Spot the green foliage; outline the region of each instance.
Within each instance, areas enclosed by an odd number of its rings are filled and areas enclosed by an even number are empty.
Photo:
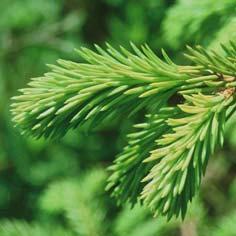
[[[45,77],[33,79],[29,84],[30,88],[22,89],[23,96],[12,98],[22,102],[12,104],[16,123],[20,124],[26,132],[32,129],[36,137],[61,136],[66,133],[69,128],[74,128],[80,126],[88,120],[91,126],[95,126],[105,119],[112,118],[121,112],[129,114],[132,110],[132,114],[149,105],[151,110],[155,110],[162,106],[173,93],[170,88],[177,88],[187,83],[185,81],[190,78],[187,74],[178,72],[178,67],[169,63],[162,62],[150,49],[148,46],[143,47],[141,52],[136,46],[132,44],[135,54],[133,54],[122,47],[122,54],[109,45],[106,51],[97,46],[99,54],[85,48],[81,48],[78,52],[89,64],[76,63],[68,61],[58,60],[59,66],[52,66],[52,72],[45,74]],[[159,100],[158,104],[153,102]]]
[[[30,224],[26,222],[22,221],[9,221],[5,220],[0,222],[0,234],[6,236],[55,236],[71,236],[75,235],[71,233],[70,232],[56,226],[41,225],[37,224]]]
[[[159,236],[169,235],[172,231],[177,232],[181,226],[181,222],[174,220],[167,224],[165,218],[153,218],[148,210],[138,205],[131,209],[130,207],[126,206],[117,214],[112,216],[112,224],[111,221],[111,217],[105,209],[106,202],[103,195],[106,174],[100,169],[93,169],[86,173],[79,179],[63,179],[60,181],[52,182],[47,189],[41,196],[39,200],[39,206],[44,214],[48,214],[51,216],[49,217],[62,215],[66,220],[66,228],[69,228],[78,235],[110,235],[123,236],[128,234],[133,236],[135,235],[150,236],[161,235]],[[190,205],[190,211],[186,217],[186,221],[195,222],[197,226],[204,218],[204,212],[203,207],[199,201],[199,200]],[[51,218],[46,218],[47,222]]]
[[[100,236],[104,235],[105,231],[105,226],[103,225],[105,216],[105,210],[101,198],[106,176],[103,170],[96,169],[89,172],[89,173],[79,179],[66,179],[52,183],[41,197],[40,200],[40,208],[45,211],[51,214],[56,214],[63,213],[65,214],[69,224],[74,231],[77,235],[86,236]]]
[[[58,60],[59,66],[52,66],[52,72],[46,73],[44,77],[34,79],[29,83],[29,87],[19,91],[24,94],[13,98],[17,102],[12,104],[15,123],[26,133],[39,137],[63,136],[69,128],[75,128],[88,122],[91,128],[119,114],[133,114],[144,107],[151,112],[150,116],[153,121],[138,125],[142,127],[143,131],[128,135],[132,138],[112,168],[113,174],[110,178],[107,189],[113,189],[113,194],[122,202],[129,200],[133,203],[139,198],[156,214],[166,215],[169,220],[173,215],[185,217],[188,202],[193,198],[200,185],[202,176],[205,172],[209,156],[214,153],[215,147],[223,144],[225,123],[234,108],[235,75],[236,71],[234,64],[236,60],[236,45],[232,40],[229,45],[223,45],[224,55],[220,55],[215,52],[208,51],[200,47],[195,49],[189,48],[190,54],[185,56],[194,62],[194,66],[177,66],[170,59],[163,50],[164,62],[157,57],[148,46],[142,46],[142,51],[132,44],[134,54],[121,47],[121,53],[110,46],[105,50],[97,46],[98,53],[82,47],[78,52],[87,62],[87,64]],[[177,92],[183,95],[184,104],[180,104],[174,109],[164,109],[162,114],[160,108],[168,106],[168,99]],[[141,186],[140,182],[147,183]]]
[[[235,30],[236,24],[236,17],[231,17],[223,26],[216,34],[214,38],[211,42],[209,46],[209,48],[215,49],[219,49],[220,50],[221,48],[219,44],[220,41],[222,45],[223,44],[227,43],[230,39],[235,38],[236,38],[236,34]]]
[[[215,147],[219,144],[223,145],[224,135],[224,129],[227,107],[231,103],[230,99],[225,101],[223,96],[208,96],[200,94],[198,95],[184,96],[188,105],[179,105],[180,109],[186,114],[182,114],[181,118],[167,120],[167,124],[172,128],[171,132],[164,134],[162,138],[158,139],[156,143],[160,147],[150,153],[152,154],[144,161],[154,161],[157,163],[152,168],[150,172],[145,179],[148,183],[144,188],[142,196],[149,206],[157,213],[164,213],[169,219],[174,215],[178,216],[181,212],[183,218],[185,216],[188,201],[192,199],[200,185],[202,176],[205,172],[209,156],[214,153]]]
[[[120,14],[112,14],[108,23],[111,36],[110,40],[117,45],[129,46],[128,43],[130,40],[139,44],[144,42],[148,42],[152,47],[158,48],[162,41],[158,36],[160,32],[161,27],[160,27],[165,11],[168,7],[168,1],[160,0],[159,1],[151,0],[140,1],[137,5],[136,1],[110,0],[106,0],[110,3],[115,7],[115,11],[120,11]],[[142,13],[145,12],[145,14]]]
[[[113,190],[113,195],[117,198],[120,203],[127,201],[129,201],[133,204],[135,204],[137,200],[137,197],[141,192],[144,185],[141,181],[148,173],[153,166],[153,163],[147,164],[143,162],[149,155],[149,152],[154,149],[155,145],[155,140],[163,135],[169,128],[167,124],[164,121],[178,113],[177,109],[173,108],[162,108],[158,114],[152,115],[147,115],[147,122],[138,124],[137,123],[134,127],[139,130],[127,136],[128,140],[128,146],[125,147],[123,151],[116,159],[113,165],[109,168],[113,173],[109,178],[109,183],[107,186],[107,190]]]
[[[167,221],[163,218],[155,219],[157,218],[151,218],[148,212],[145,208],[144,208],[137,205],[131,210],[130,208],[126,207],[118,216],[116,220],[115,229],[116,234],[120,236],[130,235],[131,236],[147,236],[162,235],[166,235],[172,231],[173,230],[177,228],[177,222],[171,222],[167,227],[166,222]]]
[[[230,19],[235,16],[236,4],[234,0],[225,0],[223,5],[221,0],[196,0],[198,1],[179,0],[168,12],[168,14],[163,23],[163,27],[164,37],[168,45],[173,49],[180,49],[187,43],[195,44],[201,42],[201,44],[207,44],[213,40],[217,31]],[[174,27],[171,26],[174,24]],[[235,22],[234,25],[235,28]]]
[[[235,235],[235,224],[236,216],[235,212],[232,212],[232,213],[226,216],[225,216],[218,220],[217,224],[213,227],[209,229],[209,232],[213,234],[215,236],[220,236],[222,235],[227,236],[231,236]]]
[[[20,102],[12,104],[13,109],[14,121],[22,128],[24,133],[31,133],[37,137],[63,136],[69,128],[75,128],[90,120],[90,126],[95,126],[105,119],[112,118],[122,111],[122,113],[133,114],[146,106],[153,112],[164,106],[170,97],[177,91],[189,90],[189,88],[199,88],[199,92],[203,92],[211,86],[215,87],[226,84],[224,80],[219,80],[219,77],[213,73],[220,73],[225,76],[234,76],[235,72],[235,68],[230,64],[235,62],[235,45],[233,41],[231,46],[224,49],[227,57],[216,55],[201,48],[195,50],[190,48],[191,56],[186,55],[195,62],[196,66],[178,66],[173,63],[163,51],[166,62],[161,61],[151,50],[148,46],[143,46],[141,51],[133,44],[131,44],[135,53],[133,54],[121,47],[122,54],[109,45],[106,51],[96,45],[99,54],[85,48],[81,48],[78,52],[88,63],[86,64],[60,60],[58,62],[60,66],[51,65],[53,72],[46,73],[44,77],[35,78],[28,84],[29,88],[21,89],[22,95],[12,98]],[[199,86],[199,83],[205,83],[205,87]],[[159,103],[154,103],[157,99]],[[206,69],[212,70],[207,72]],[[226,86],[230,87],[231,83]],[[206,72],[206,75],[201,75]]]
[[[147,182],[140,182],[159,161],[141,162],[149,156],[149,151],[161,148],[155,141],[161,138],[159,127],[166,129],[165,133],[171,133],[175,127],[168,126],[166,122],[159,123],[157,116],[165,114],[177,119],[176,115],[187,117],[191,115],[174,106],[186,102],[182,96],[201,93],[208,96],[229,95],[234,91],[230,89],[221,89],[230,85],[233,76],[226,74],[233,71],[221,61],[226,58],[221,46],[228,46],[228,40],[235,41],[235,1],[189,0],[142,0],[138,1],[130,0],[105,0],[101,1],[71,0],[67,1],[63,0],[1,0],[0,31],[0,169],[0,227],[7,223],[11,226],[0,234],[8,236],[13,224],[24,225],[21,234],[37,235],[35,228],[40,228],[41,235],[58,235],[59,231],[68,235],[79,235],[79,232],[88,232],[87,227],[91,225],[105,236],[142,235],[150,236],[193,235],[199,236],[219,234],[223,236],[234,235],[235,189],[235,174],[236,122],[233,105],[229,111],[231,119],[227,119],[224,145],[222,149],[217,146],[214,156],[209,159],[206,173],[202,181],[200,192],[188,206],[188,210],[184,221],[173,219],[167,223],[165,217],[158,216],[154,219],[146,207],[135,205],[133,210],[126,203],[124,208],[115,206],[117,201],[123,205],[126,200],[133,205],[137,202],[144,202],[139,196]],[[154,103],[144,107],[130,117],[120,109],[113,117],[98,124],[94,115],[75,130],[70,130],[64,138],[52,141],[36,140],[19,134],[18,129],[14,129],[9,112],[10,97],[15,96],[17,89],[25,86],[27,79],[44,73],[46,63],[54,64],[58,57],[78,62],[82,62],[72,50],[81,45],[92,48],[94,43],[102,45],[107,41],[113,46],[124,45],[133,54],[129,42],[133,42],[139,47],[147,41],[155,54],[163,47],[178,65],[198,65],[199,75],[211,75],[210,71],[223,70],[224,78],[219,79],[220,74],[214,72],[218,79],[191,84],[180,91],[174,93],[157,113],[154,106],[157,102],[152,95]],[[210,53],[211,60],[203,58],[199,61],[184,57],[181,51],[185,51],[185,44],[192,45],[199,44],[208,49],[213,49],[218,55]],[[96,188],[98,176],[105,176],[100,169],[96,171],[93,166],[99,166],[103,169],[110,165],[115,155],[120,152],[110,170],[109,188],[116,201],[103,191],[105,183]],[[87,212],[91,215],[90,220],[81,220],[81,212]],[[60,183],[63,187],[74,190],[60,191]],[[190,66],[187,72],[191,78],[197,74],[190,72]],[[138,98],[133,101],[139,104],[145,98]],[[123,161],[121,157],[127,154],[131,155]],[[93,117],[95,127],[89,126]],[[236,63],[228,60],[223,62],[231,64]],[[91,190],[95,186],[98,195]],[[91,199],[88,201],[82,200],[78,204],[78,199]],[[194,50],[203,54],[199,47]],[[97,129],[97,133],[91,132],[93,128]],[[132,123],[139,124],[131,128]],[[86,176],[92,176],[88,182]],[[178,67],[183,74],[183,67]],[[90,127],[89,135],[85,132]],[[72,202],[64,201],[67,197]],[[139,156],[138,160],[131,156]],[[69,213],[69,209],[77,209]],[[171,113],[168,108],[176,112]],[[84,190],[79,191],[78,186]],[[19,231],[14,235],[20,235]],[[163,59],[163,55],[158,56]]]
[[[5,4],[10,2],[4,0],[0,3],[1,8],[4,7],[4,10],[5,9],[1,15],[1,19],[0,28],[7,29],[7,26],[8,28],[10,23],[11,27],[21,29],[22,26],[27,27],[31,27],[37,22],[41,19],[46,20],[46,19],[50,21],[57,15],[60,9],[60,6],[51,1],[40,0],[36,2],[28,0],[25,0],[23,5],[21,2],[16,1],[12,1],[12,4]],[[44,5],[44,8],[42,8],[42,5]]]

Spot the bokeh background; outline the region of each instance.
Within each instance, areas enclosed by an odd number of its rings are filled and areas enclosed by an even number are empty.
[[[94,42],[102,46],[106,41],[115,46],[122,45],[128,47],[131,40],[137,44],[148,43],[158,55],[163,47],[176,63],[186,63],[183,54],[186,44],[193,45],[198,44],[220,51],[220,43],[224,44],[236,37],[236,0],[230,0],[0,0],[0,19],[0,236],[58,236],[62,235],[87,236],[195,236],[199,235],[228,236],[236,236],[236,114],[231,120],[227,128],[225,146],[211,158],[200,192],[191,206],[185,221],[175,220],[168,222],[160,217],[154,218],[144,208],[137,206],[131,211],[129,206],[118,207],[104,190],[107,174],[106,168],[125,144],[125,134],[132,129],[132,121],[115,122],[95,133],[85,134],[76,131],[70,132],[61,140],[35,140],[20,135],[11,122],[10,105],[10,97],[17,94],[17,89],[24,87],[30,78],[39,76],[48,70],[45,64],[55,63],[58,58],[80,61],[74,49],[82,46],[93,47]]]

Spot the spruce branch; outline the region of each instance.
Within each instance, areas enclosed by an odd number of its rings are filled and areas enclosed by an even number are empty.
[[[214,71],[206,71],[202,77],[202,67],[201,63],[207,63],[205,56],[194,50],[191,50],[194,56],[189,56],[196,63],[201,64],[196,66],[176,66],[163,51],[165,62],[158,58],[147,45],[143,46],[139,49],[132,44],[134,54],[121,47],[121,53],[108,45],[106,51],[96,45],[98,53],[82,47],[78,52],[87,63],[77,63],[63,60],[59,60],[57,65],[49,65],[52,69],[52,71],[39,78],[32,79],[28,88],[20,89],[21,95],[12,98],[18,102],[12,104],[13,120],[17,126],[21,127],[24,133],[32,134],[36,137],[44,136],[49,137],[55,136],[59,137],[65,134],[68,129],[78,127],[86,123],[93,127],[98,125],[101,121],[110,119],[121,113],[130,115],[147,106],[151,111],[157,112],[160,107],[164,106],[170,97],[177,91],[192,92],[191,88],[198,89],[198,91],[212,91],[212,87],[221,86],[225,83]],[[229,56],[235,51],[231,50]],[[224,58],[220,61],[224,62]]]
[[[205,173],[209,157],[219,145],[223,145],[225,123],[235,111],[236,61],[236,42],[232,41],[228,44],[222,46],[223,54],[204,49],[199,46],[192,48],[188,47],[189,52],[186,56],[190,61],[190,65],[179,66],[173,63],[166,53],[162,50],[163,61],[146,45],[139,48],[132,44],[132,53],[122,47],[118,51],[108,44],[106,49],[96,46],[97,52],[82,47],[78,52],[87,63],[78,63],[70,61],[59,60],[57,65],[50,65],[52,71],[39,78],[32,79],[28,87],[19,91],[23,94],[12,98],[16,101],[12,105],[13,120],[23,133],[32,135],[38,138],[42,136],[49,137],[59,137],[65,134],[69,129],[84,126],[92,128],[104,123],[117,116],[124,115],[132,115],[144,108],[147,114],[145,123],[135,125],[135,129],[141,129],[128,135],[128,144],[110,168],[112,173],[108,182],[107,189],[122,203],[128,201],[133,204],[138,200],[148,206],[156,214],[166,215],[169,220],[172,216],[185,216],[188,203],[194,196],[200,185],[202,177]],[[169,101],[171,97],[179,94],[183,101],[176,105],[170,106]]]
[[[202,72],[209,70],[212,73],[214,73],[220,76],[224,79],[225,78],[226,80],[230,78],[235,80],[236,74],[236,62],[235,57],[236,51],[236,47],[235,43],[231,41],[227,47],[223,45],[221,45],[223,50],[223,55],[218,53],[218,52],[211,50],[205,50],[202,46],[198,46],[194,49],[188,46],[189,54],[184,55],[187,57],[196,64],[200,66],[199,70]]]
[[[127,201],[134,205],[137,201],[137,197],[141,192],[144,185],[141,181],[149,172],[153,165],[152,163],[147,165],[143,161],[148,157],[150,152],[155,146],[155,140],[160,137],[169,130],[166,120],[177,115],[178,113],[178,108],[169,107],[167,108],[161,108],[158,114],[152,115],[146,115],[147,122],[134,125],[134,127],[137,131],[127,135],[128,145],[124,148],[122,153],[116,157],[113,165],[108,168],[112,173],[108,180],[107,190],[112,190],[112,195],[117,198],[118,202],[122,203]]]
[[[174,215],[178,216],[180,213],[184,219],[186,212],[188,203],[192,198],[199,187],[201,182],[202,176],[205,172],[209,157],[218,145],[223,145],[224,137],[224,129],[227,109],[233,103],[233,97],[225,98],[224,94],[214,95],[193,94],[195,95],[185,95],[186,103],[178,106],[183,113],[181,118],[169,118],[166,123],[172,128],[171,132],[164,134],[163,137],[156,141],[158,148],[152,151],[150,156],[144,162],[154,162],[155,164],[143,181],[147,182],[142,193],[142,197],[147,205],[157,214],[167,215],[168,219]]]
[[[13,104],[13,110],[14,120],[23,130],[23,132],[30,133],[37,137],[63,136],[69,128],[74,128],[90,121],[90,126],[95,126],[105,119],[111,118],[120,113],[133,114],[144,107],[150,107],[151,110],[156,110],[164,104],[177,88],[184,84],[186,79],[191,78],[186,74],[178,71],[178,67],[168,60],[168,63],[160,60],[151,50],[148,46],[143,46],[142,51],[132,44],[135,55],[121,47],[121,53],[115,50],[109,44],[106,51],[97,46],[98,54],[86,48],[82,48],[77,52],[89,63],[85,64],[61,60],[58,61],[59,66],[50,65],[52,72],[46,73],[44,77],[33,79],[29,84],[29,88],[19,90],[24,94],[13,98],[18,102]]]

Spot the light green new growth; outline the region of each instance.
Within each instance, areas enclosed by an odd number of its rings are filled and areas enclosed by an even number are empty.
[[[173,216],[185,216],[188,203],[192,199],[199,187],[207,166],[209,157],[219,145],[223,145],[225,121],[234,113],[236,107],[234,94],[236,83],[236,42],[233,41],[222,46],[222,54],[207,50],[199,46],[193,48],[188,47],[189,52],[186,56],[190,61],[190,65],[181,66],[174,64],[164,51],[162,51],[163,61],[146,45],[139,48],[132,44],[133,53],[121,47],[119,51],[107,44],[106,50],[96,46],[97,52],[82,47],[78,52],[87,63],[78,63],[59,59],[57,66],[51,64],[52,71],[39,78],[32,79],[28,87],[19,91],[23,94],[13,98],[16,102],[12,104],[13,120],[23,133],[32,135],[38,138],[42,136],[49,137],[61,137],[71,128],[86,126],[86,128],[93,128],[118,116],[130,116],[141,110],[147,111],[146,121],[135,126],[136,131],[128,135],[128,144],[110,168],[112,173],[109,179],[107,187],[120,203],[129,202],[135,204],[138,200],[149,207],[155,215],[164,215],[169,219]],[[176,103],[171,105],[173,97]]]

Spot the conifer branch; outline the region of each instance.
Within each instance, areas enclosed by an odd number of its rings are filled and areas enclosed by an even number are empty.
[[[233,97],[225,98],[222,94],[213,96],[200,94],[189,96],[184,96],[186,100],[186,104],[178,105],[182,112],[181,118],[169,118],[167,121],[168,126],[172,128],[171,132],[164,134],[163,137],[157,140],[157,149],[153,150],[145,162],[154,162],[155,164],[143,181],[147,182],[142,193],[142,197],[156,214],[163,214],[170,218],[174,215],[178,216],[180,213],[184,219],[186,212],[188,203],[192,198],[199,187],[201,182],[202,176],[205,172],[209,157],[218,145],[222,146],[224,139],[224,129],[226,118],[226,114],[227,108],[233,103]]]
[[[122,153],[116,158],[113,165],[109,169],[113,174],[109,177],[108,181],[107,190],[112,190],[112,195],[117,198],[120,203],[128,201],[133,205],[137,202],[137,197],[141,192],[144,185],[141,181],[148,173],[152,167],[154,163],[147,164],[143,162],[149,155],[150,151],[154,149],[155,145],[155,140],[161,137],[165,133],[169,130],[166,120],[177,115],[178,113],[178,108],[173,108],[170,107],[166,108],[161,108],[158,114],[152,115],[147,115],[147,122],[134,125],[134,127],[137,131],[127,135],[128,145],[124,149]]]
[[[119,51],[107,44],[106,50],[96,46],[97,52],[82,47],[78,52],[87,63],[78,63],[59,59],[58,65],[50,65],[52,71],[39,78],[32,79],[28,87],[19,91],[23,94],[12,98],[16,101],[12,105],[13,120],[23,133],[30,134],[38,138],[42,136],[49,137],[59,137],[63,135],[71,128],[86,126],[93,128],[119,115],[132,115],[144,108],[149,113],[146,123],[135,125],[142,130],[128,135],[128,145],[118,157],[110,169],[112,173],[107,188],[112,191],[121,203],[129,201],[133,204],[139,199],[150,208],[156,214],[166,215],[169,220],[172,216],[185,216],[188,202],[192,199],[200,185],[202,177],[205,172],[209,157],[214,151],[218,144],[223,145],[225,123],[235,110],[236,62],[236,42],[232,41],[227,45],[222,46],[224,54],[218,54],[200,47],[192,48],[188,47],[189,52],[186,56],[190,61],[191,65],[180,66],[173,63],[166,53],[162,50],[163,61],[145,44],[140,49],[131,43],[133,51],[131,52],[121,47]],[[183,102],[172,107],[168,103],[171,97],[177,94],[181,95]]]

